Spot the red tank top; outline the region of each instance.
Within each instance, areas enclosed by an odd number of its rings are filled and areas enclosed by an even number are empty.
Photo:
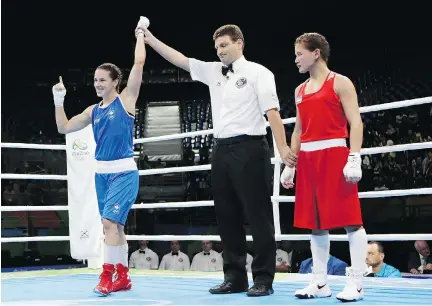
[[[309,94],[304,93],[305,88],[308,81],[302,84],[297,95],[296,100],[302,127],[301,142],[306,142],[339,138],[348,138],[347,120],[341,103],[339,97],[334,90],[334,82],[336,74],[334,72],[330,72],[320,89],[316,92]]]

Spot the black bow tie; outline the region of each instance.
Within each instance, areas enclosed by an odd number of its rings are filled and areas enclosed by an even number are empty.
[[[145,254],[145,250],[139,250],[139,253]]]
[[[210,255],[210,253],[209,252],[205,252],[202,254],[206,255]]]
[[[176,256],[174,255],[178,256],[178,252],[172,252],[172,256]]]
[[[234,73],[232,64],[231,64],[227,66],[222,66],[222,72],[223,76],[227,76],[228,71],[232,71],[230,72]]]

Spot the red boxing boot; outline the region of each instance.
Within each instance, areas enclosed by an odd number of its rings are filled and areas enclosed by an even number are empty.
[[[103,270],[100,276],[100,280],[99,284],[95,287],[94,292],[95,293],[102,296],[106,296],[110,294],[112,291],[112,286],[113,284],[112,279],[115,269],[113,264],[104,264],[103,266]]]
[[[129,270],[128,268],[121,264],[117,264],[116,266],[117,274],[117,278],[114,282],[112,288],[112,292],[122,291],[126,291],[131,289],[132,287],[132,283],[128,274]]]

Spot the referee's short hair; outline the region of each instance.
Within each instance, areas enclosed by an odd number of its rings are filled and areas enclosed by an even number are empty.
[[[244,48],[245,42],[243,34],[240,28],[236,25],[231,24],[227,24],[218,28],[214,33],[213,36],[213,41],[215,41],[218,37],[227,35],[230,36],[230,37],[233,42],[239,41],[237,40],[242,40],[243,44],[243,48]]]

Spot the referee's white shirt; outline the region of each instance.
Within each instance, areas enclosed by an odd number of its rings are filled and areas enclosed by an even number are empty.
[[[210,250],[206,256],[204,252],[203,251],[196,254],[193,258],[190,270],[193,271],[222,271],[223,269],[223,260],[221,254],[213,250]]]
[[[144,249],[146,250],[137,250],[131,254],[131,256],[129,262],[129,267],[139,269],[154,270],[158,269],[159,263],[159,258],[157,254],[155,252],[148,248]],[[144,251],[145,252],[140,252],[140,251]]]
[[[199,81],[209,86],[211,100],[214,136],[216,138],[225,138],[240,135],[266,135],[266,130],[264,114],[268,110],[274,108],[278,110],[280,109],[276,88],[274,76],[270,70],[259,64],[248,61],[243,56],[233,63],[233,69],[234,73],[228,72],[227,77],[223,76],[222,71],[223,64],[220,62],[205,62],[193,58],[189,58],[190,75],[193,80]]]
[[[178,255],[173,255],[172,252],[168,253],[164,255],[161,261],[159,268],[159,270],[168,270],[185,271],[189,271],[190,269],[190,261],[188,256],[184,253],[180,251],[178,251]]]

